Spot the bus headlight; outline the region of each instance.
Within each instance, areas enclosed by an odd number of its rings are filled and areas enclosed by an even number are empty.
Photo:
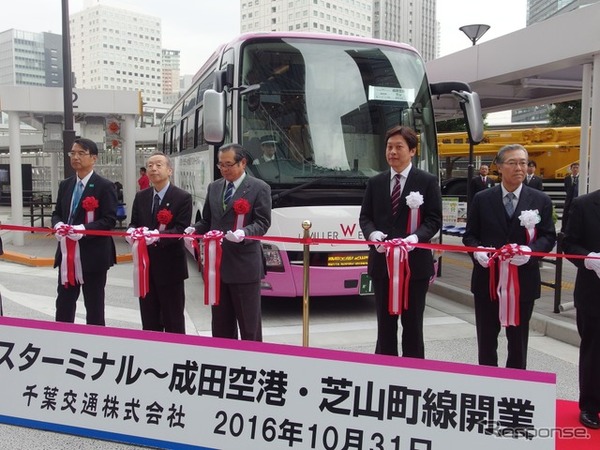
[[[267,271],[276,272],[284,272],[284,268],[283,261],[280,251],[275,245],[269,244],[263,244],[263,253],[265,258]]]

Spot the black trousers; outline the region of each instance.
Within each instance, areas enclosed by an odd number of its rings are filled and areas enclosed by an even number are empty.
[[[139,303],[143,330],[167,332],[185,334],[185,319],[184,315],[185,303],[185,297],[184,280],[166,285],[157,286],[150,276],[150,286],[148,294],[143,298],[139,298]]]
[[[242,340],[258,341],[262,341],[261,289],[261,283],[259,282],[239,284],[229,284],[221,282],[220,287],[220,300],[218,306],[212,306],[212,333],[213,337],[217,337],[234,339],[238,339],[238,325],[240,334]]]
[[[105,326],[105,288],[107,277],[107,271],[91,272],[83,272],[83,276],[84,284],[72,286],[64,287],[61,281],[60,271],[59,269],[56,305],[56,313],[55,318],[57,322],[65,322],[74,323],[76,310],[76,304],[81,291],[83,292],[84,302],[86,310],[86,324]]]
[[[377,339],[375,353],[380,354],[398,356],[398,317],[400,317],[402,328],[402,357],[424,358],[423,318],[425,306],[425,300],[429,285],[429,280],[410,280],[409,289],[409,302],[408,309],[399,316],[389,314],[389,279],[373,279],[377,318]]]
[[[581,312],[578,308],[576,316],[576,321],[579,334],[581,338],[579,357],[579,406],[581,411],[589,411],[595,413],[600,413],[600,317],[587,313]]]
[[[498,337],[501,327],[499,316],[499,301],[493,301],[487,295],[480,298],[475,296],[475,311],[479,365],[498,366],[498,357],[497,353],[498,343]],[[506,367],[511,368],[526,369],[529,331],[529,323],[533,311],[534,301],[529,302],[520,302],[520,326],[506,326],[507,346],[508,353]]]

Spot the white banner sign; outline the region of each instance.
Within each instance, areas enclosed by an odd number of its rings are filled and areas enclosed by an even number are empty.
[[[554,449],[554,441],[541,431],[555,427],[556,375],[452,363],[180,335],[16,319],[0,317],[0,422],[143,445],[173,448],[255,449],[329,449],[438,450],[455,448],[480,449]]]

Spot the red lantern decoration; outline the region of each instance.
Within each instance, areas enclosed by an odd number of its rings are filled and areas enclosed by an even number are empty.
[[[120,127],[118,123],[116,122],[110,122],[108,125],[108,129],[110,133],[114,134],[118,134],[120,130]]]

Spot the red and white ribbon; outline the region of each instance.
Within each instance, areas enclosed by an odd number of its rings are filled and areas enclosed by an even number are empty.
[[[490,295],[492,299],[499,301],[499,318],[500,322],[503,327],[512,326],[518,326],[520,323],[520,288],[518,270],[518,265],[510,264],[510,260],[516,253],[518,246],[510,244],[507,244],[494,253],[490,259],[489,270],[490,268]],[[495,274],[495,270],[496,262],[498,265],[498,281],[496,286]]]
[[[414,234],[419,226],[420,224],[420,208],[418,207],[416,208],[410,208],[409,213],[407,231],[408,234]]]
[[[235,230],[242,229],[244,226],[244,222],[246,215],[247,214],[236,214],[234,223],[235,223],[234,231]]]
[[[149,285],[149,270],[150,262],[143,227],[141,227],[134,230],[131,235],[132,242],[133,275],[133,281],[134,295],[143,299],[148,294],[150,286]]]
[[[531,227],[533,228],[526,228],[526,244],[529,245],[535,240],[536,236],[536,231],[535,227]]]
[[[204,284],[204,301],[205,305],[218,306],[220,298],[220,271],[222,252],[221,243],[222,245],[223,232],[217,230],[213,230],[203,234],[204,242],[204,268],[203,272]]]
[[[83,275],[80,252],[79,242],[71,239],[65,236],[60,241],[60,246],[62,255],[60,268],[61,280],[65,288],[69,286],[81,285],[84,284]],[[71,230],[73,228],[69,226],[64,226]]]
[[[389,304],[388,308],[391,315],[400,315],[402,311],[408,309],[409,284],[410,278],[410,268],[408,262],[408,245],[401,239],[394,239],[383,243],[386,247],[386,257],[389,280]]]

